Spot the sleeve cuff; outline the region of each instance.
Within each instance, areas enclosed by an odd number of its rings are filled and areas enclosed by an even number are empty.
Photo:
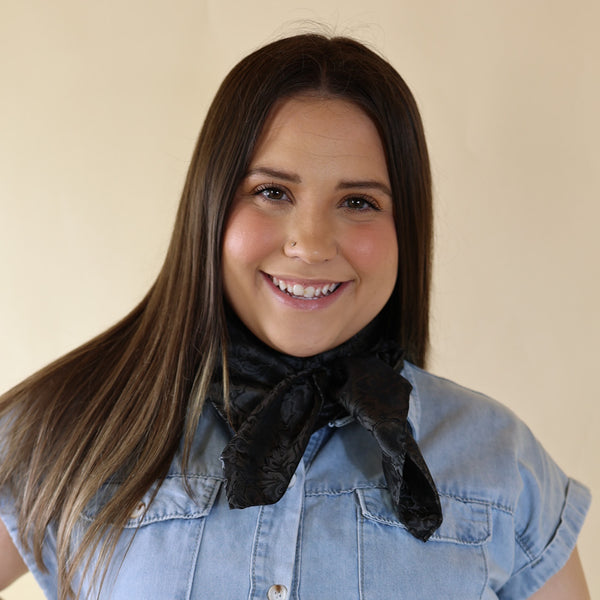
[[[508,599],[528,598],[532,594],[539,589],[556,573],[564,566],[574,550],[578,535],[581,529],[591,502],[591,495],[589,489],[573,479],[569,479],[567,488],[565,501],[559,523],[552,539],[539,556],[523,568],[516,572],[502,588],[500,597]]]

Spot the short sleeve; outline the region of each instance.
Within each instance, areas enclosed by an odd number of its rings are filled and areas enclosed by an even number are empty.
[[[19,551],[28,568],[42,589],[46,598],[51,599],[56,599],[56,561],[54,555],[50,550],[48,544],[44,545],[42,555],[47,571],[42,571],[38,566],[31,552],[25,553],[18,539],[18,527],[15,509],[10,496],[3,490],[0,494],[0,518],[4,523],[15,545]]]
[[[591,501],[591,495],[586,487],[565,475],[530,432],[523,424],[518,445],[518,460],[521,488],[514,515],[515,539],[514,571],[498,593],[499,598],[509,600],[528,598],[564,566],[573,551]]]

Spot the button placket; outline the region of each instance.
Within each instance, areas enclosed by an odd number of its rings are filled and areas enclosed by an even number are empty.
[[[296,550],[304,499],[304,465],[301,461],[296,473],[283,497],[276,504],[261,506],[256,527],[252,555],[251,572],[252,574],[250,600],[289,600],[291,596],[291,588],[296,562]]]

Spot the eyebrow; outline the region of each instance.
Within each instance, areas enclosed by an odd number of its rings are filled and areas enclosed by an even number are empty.
[[[367,179],[368,180],[342,180],[335,188],[341,190],[350,189],[376,189],[391,197],[392,193],[390,187],[379,181]],[[299,175],[292,173],[266,167],[256,167],[251,169],[246,173],[246,177],[257,175],[265,175],[293,183],[301,183],[301,179]]]
[[[376,189],[391,197],[392,197],[392,193],[390,188],[386,185],[376,180],[359,180],[355,181],[343,181],[338,184],[337,189],[357,189],[355,188],[364,189]]]
[[[264,167],[258,167],[251,169],[246,173],[246,178],[255,175],[265,175],[294,183],[301,183],[301,179],[298,175],[270,168]]]

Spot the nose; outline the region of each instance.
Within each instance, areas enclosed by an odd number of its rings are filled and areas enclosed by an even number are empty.
[[[296,258],[310,264],[328,261],[334,258],[338,252],[335,228],[328,217],[319,212],[311,212],[307,214],[295,214],[286,230],[286,239],[283,249],[285,255],[291,258]]]

